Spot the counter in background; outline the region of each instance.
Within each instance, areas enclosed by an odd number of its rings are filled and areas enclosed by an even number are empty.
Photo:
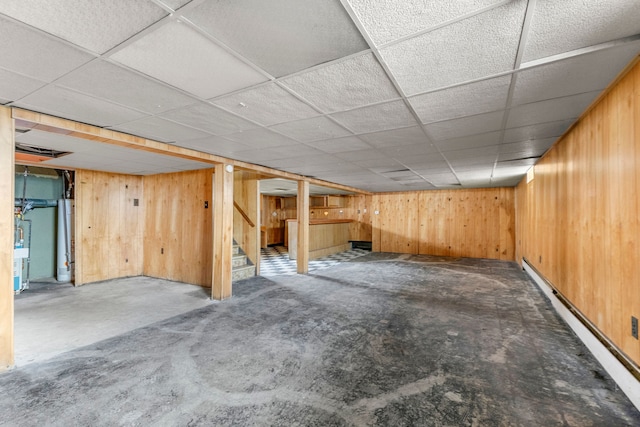
[[[318,219],[310,220],[309,227],[309,260],[314,259],[335,253],[346,251],[352,249],[349,240],[349,223],[354,221],[346,219],[336,219],[330,220]],[[288,252],[290,260],[295,260],[297,256],[297,224],[295,219],[288,219],[286,223],[288,238]]]

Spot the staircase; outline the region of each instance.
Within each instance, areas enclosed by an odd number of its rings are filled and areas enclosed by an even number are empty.
[[[256,270],[255,265],[252,264],[238,244],[234,241],[233,249],[232,270],[232,282],[242,280],[256,275]]]

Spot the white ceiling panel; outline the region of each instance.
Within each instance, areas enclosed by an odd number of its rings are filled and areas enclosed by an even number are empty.
[[[299,141],[308,142],[329,139],[350,135],[352,133],[325,117],[314,118],[291,122],[273,126],[272,129]]]
[[[224,138],[216,136],[210,136],[205,138],[201,138],[183,141],[175,144],[175,145],[221,156],[238,158],[237,155],[252,148],[247,145],[228,140]]]
[[[100,126],[109,126],[137,119],[143,116],[142,113],[102,100],[95,98],[57,86],[47,86],[29,95],[16,103],[17,106],[42,112],[53,115]]]
[[[246,131],[225,135],[226,138],[235,141],[240,142],[253,148],[254,149],[261,149],[274,147],[291,145],[297,143],[294,140],[278,133],[264,128],[254,128]]]
[[[377,150],[365,149],[363,150],[358,150],[347,152],[335,153],[334,155],[339,158],[345,160],[349,161],[353,161],[357,163],[368,160],[383,160],[388,161],[390,157],[386,155]]]
[[[185,5],[191,2],[193,0],[161,0],[164,4],[168,6],[175,11],[176,10]]]
[[[202,98],[211,98],[259,83],[266,81],[266,77],[192,29],[188,25],[178,22],[170,22],[151,33],[137,40],[110,57],[114,60]]]
[[[326,113],[341,111],[398,98],[399,94],[374,56],[370,53],[339,62],[282,80],[282,83]]]
[[[406,95],[412,95],[510,70],[514,65],[527,1],[517,0],[501,7],[388,47],[381,50],[382,55]]]
[[[538,155],[545,153],[554,143],[559,138],[555,137],[548,138],[534,139],[520,142],[500,144],[499,151],[502,155],[508,156],[514,153],[520,153],[522,158],[523,157]]]
[[[0,67],[43,81],[50,82],[94,58],[93,56],[69,46],[62,42],[0,16]]]
[[[460,0],[453,2],[428,2],[417,0],[398,1],[348,0],[357,16],[363,24],[371,38],[377,46],[437,26],[461,16],[500,2],[502,0]]]
[[[504,143],[508,143],[553,137],[557,137],[562,135],[575,121],[573,118],[568,120],[563,120],[536,124],[508,129],[505,130]]]
[[[310,144],[317,149],[327,153],[334,153],[367,149],[371,148],[369,145],[356,136],[349,136],[351,137],[338,138],[329,140],[317,141]]]
[[[501,141],[502,132],[498,131],[499,132],[492,132],[481,134],[473,135],[436,142],[436,144],[442,152],[483,147],[499,145]]]
[[[339,113],[331,114],[332,117],[356,133],[367,133],[379,131],[412,126],[417,124],[413,116],[403,101],[399,100]]]
[[[169,142],[182,141],[207,137],[207,133],[166,120],[156,117],[146,117],[142,119],[114,126],[113,129],[123,132],[141,136],[163,142]]]
[[[0,12],[96,53],[103,53],[117,45],[167,15],[165,11],[151,1],[110,0],[106,2],[100,2],[81,0],[3,0],[0,4]]]
[[[530,26],[523,58],[524,62],[581,48],[586,47],[640,33],[640,8],[637,0],[606,0],[600,1],[566,0],[561,1],[549,0],[537,0]]]
[[[274,76],[280,77],[326,62],[368,49],[368,46],[338,0],[274,0],[266,2],[262,0],[236,0],[231,2],[217,1],[207,1],[185,15],[188,19],[213,36]]]
[[[4,103],[18,100],[45,85],[46,83],[35,79],[0,68],[0,99],[6,100]]]
[[[595,91],[604,89],[631,60],[635,56],[640,52],[640,40],[618,47],[594,52],[522,71],[517,73],[512,105],[524,104],[549,99]]]
[[[386,147],[391,146],[412,145],[426,143],[430,142],[420,127],[421,126],[413,126],[415,127],[410,127],[366,134],[358,136],[374,147]]]
[[[425,126],[430,136],[435,140],[443,140],[450,139],[496,131],[501,129],[505,111],[495,111],[493,112],[476,115],[434,123]]]
[[[419,144],[382,147],[378,149],[382,153],[402,161],[404,159],[410,159],[417,156],[435,153],[438,151],[436,147],[429,143],[423,143]]]
[[[263,125],[271,125],[289,121],[307,118],[319,115],[317,111],[274,83],[264,85],[217,99],[212,102],[234,113]]]
[[[125,106],[153,114],[157,114],[169,110],[189,105],[194,103],[194,99],[176,90],[149,79],[136,73],[105,61],[95,60],[59,79],[56,83],[63,86],[100,98],[115,102]]]
[[[506,109],[511,76],[501,77],[421,95],[408,99],[423,123],[429,123]]]
[[[209,104],[202,102],[168,112],[158,116],[167,119],[217,135],[222,135],[249,130],[257,127],[257,125]]]
[[[442,152],[443,156],[452,163],[465,164],[483,163],[490,159],[495,160],[497,156],[499,145],[493,145],[491,146],[480,147],[444,152]]]
[[[508,113],[509,117],[507,123],[507,128],[513,128],[565,119],[578,118],[581,114],[599,94],[599,92],[589,92],[589,93],[559,98],[522,105],[510,109]]]

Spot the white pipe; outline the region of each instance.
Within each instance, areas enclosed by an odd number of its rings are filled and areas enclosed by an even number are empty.
[[[60,282],[69,282],[71,279],[71,259],[70,255],[71,241],[71,200],[67,199],[60,199],[58,202],[58,227],[57,250],[57,280]]]

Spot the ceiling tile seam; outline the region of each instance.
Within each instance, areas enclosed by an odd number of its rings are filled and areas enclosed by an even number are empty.
[[[281,82],[280,81],[295,77],[316,71],[336,65],[341,63],[346,62],[359,57],[372,53],[371,48],[332,60],[328,61],[306,68],[302,70],[291,73],[287,75],[276,78],[275,81]]]
[[[441,152],[438,147],[433,144],[434,140],[423,125],[417,113],[409,101],[406,94],[384,60],[379,50],[359,18],[347,0],[339,0],[347,12],[367,43],[371,48],[372,52],[387,76],[390,80],[398,93],[420,127],[420,128],[430,144],[435,147],[435,148],[443,158],[458,181],[460,181],[451,164]]]
[[[185,4],[176,9],[174,9],[170,6],[166,4],[163,0],[150,0],[170,13],[184,13],[185,11],[189,11],[203,4],[207,0],[193,0],[189,1]]]
[[[116,53],[127,47],[149,34],[166,25],[171,22],[176,20],[176,16],[170,13],[151,24],[124,40],[119,43],[106,51],[98,54],[101,57],[107,58]]]
[[[527,70],[572,58],[621,46],[635,42],[640,40],[640,34],[634,35],[594,45],[565,52],[558,54],[545,57],[522,63],[517,71]]]
[[[214,44],[252,69],[262,75],[270,81],[276,80],[276,77],[270,74],[265,70],[221,41],[211,34],[181,14],[178,20],[176,21],[187,25]]]
[[[397,162],[404,167],[410,171],[415,175],[419,177],[424,181],[435,187],[435,184],[431,181],[420,174],[419,174],[412,168],[401,161],[395,158],[392,158],[393,160]]]
[[[511,3],[514,0],[503,0],[503,1],[487,6],[486,6],[456,17],[447,21],[442,22],[436,25],[398,38],[388,42],[387,42],[375,47],[380,50],[403,42],[446,27],[493,10]]]
[[[530,24],[535,10],[536,0],[528,0],[519,40],[516,56],[513,67],[514,70],[518,70],[520,67],[523,55],[526,48],[528,35],[530,28]],[[518,75],[517,73],[513,73],[511,77],[506,102],[500,129],[499,143],[500,147],[504,142],[506,132],[505,130],[507,125]],[[489,180],[489,182],[492,182],[497,168],[500,156],[500,148],[498,147],[496,158],[494,162]]]

